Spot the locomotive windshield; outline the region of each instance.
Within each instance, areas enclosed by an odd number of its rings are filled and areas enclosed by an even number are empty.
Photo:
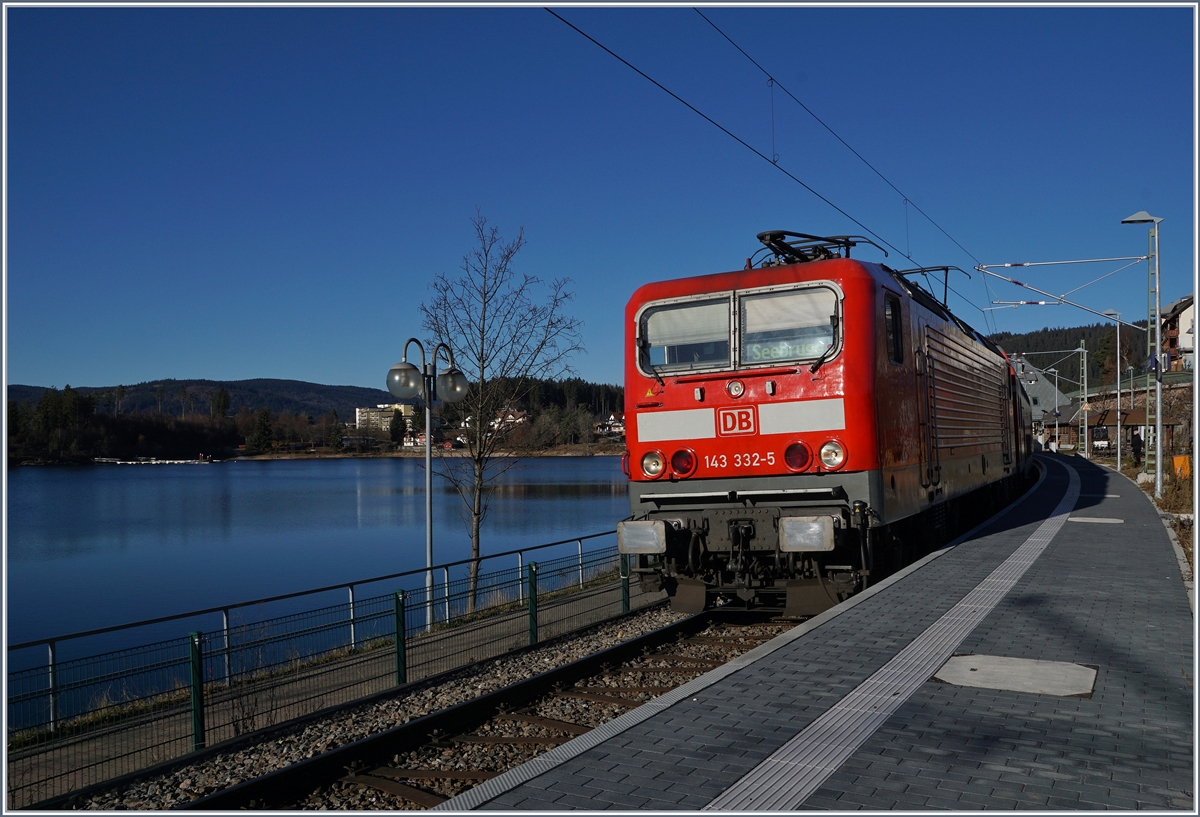
[[[741,330],[740,359],[741,365],[752,366],[777,362],[820,358],[834,345],[837,308],[837,296],[832,290],[822,287],[741,296],[739,300]]]
[[[730,308],[728,296],[717,300],[693,301],[684,303],[650,308],[642,315],[642,335],[643,365],[657,372],[670,372],[727,367],[731,366],[730,351]]]
[[[837,345],[839,294],[828,286],[810,286],[802,288],[725,294],[721,297],[660,304],[647,307],[640,316],[640,362],[644,371],[654,374],[767,366],[782,362],[822,359]],[[738,342],[732,356],[730,348],[732,307],[731,299],[735,299],[738,318]]]

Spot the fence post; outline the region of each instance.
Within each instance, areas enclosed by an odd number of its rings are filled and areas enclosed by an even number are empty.
[[[528,618],[529,644],[534,645],[538,640],[538,633],[537,584],[537,577],[538,567],[537,563],[531,563],[528,568],[527,575]]]
[[[193,750],[205,749],[205,725],[203,691],[203,658],[201,632],[193,632],[189,634],[190,646],[191,692],[191,705],[193,740]]]
[[[355,602],[353,586],[352,584],[348,586],[349,610],[350,636],[350,650],[353,651],[355,649],[357,641],[356,634],[356,619]]]
[[[630,612],[630,594],[629,571],[629,558],[627,554],[620,554],[621,605],[622,614]]]
[[[406,633],[405,595],[403,590],[395,591],[394,600],[395,638],[395,677],[397,686],[407,683],[406,651],[405,647]]]
[[[578,556],[578,578],[579,588],[582,590],[584,586],[583,563],[583,552],[582,539],[577,540]]]
[[[48,645],[49,656],[48,661],[49,710],[49,727],[52,733],[56,728],[57,720],[57,700],[58,694],[56,672],[56,649],[55,642],[51,641]]]
[[[449,586],[450,582],[448,567],[443,567],[444,602],[444,620],[448,623],[450,620],[450,590]]]
[[[229,608],[227,607],[221,610],[221,635],[224,636],[224,659],[226,659],[226,686],[233,686],[233,673],[229,671],[232,667],[232,661],[229,660]]]
[[[523,553],[519,550],[516,555],[518,564],[517,569],[518,579],[517,583],[518,587],[518,601],[525,601],[524,585],[522,578],[524,573],[525,573],[523,565]]]

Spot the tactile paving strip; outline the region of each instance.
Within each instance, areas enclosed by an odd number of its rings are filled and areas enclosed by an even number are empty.
[[[1080,478],[1076,469],[1064,464],[1071,482],[1053,514],[1001,565],[895,657],[795,737],[706,806],[704,810],[794,810],[815,791],[951,656],[958,645],[976,628],[1036,560],[1065,523],[1080,494]]]

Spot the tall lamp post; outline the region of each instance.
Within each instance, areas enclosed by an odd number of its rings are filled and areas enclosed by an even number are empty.
[[[455,367],[452,350],[445,343],[438,343],[434,348],[431,361],[427,363],[423,346],[416,338],[409,338],[405,343],[400,362],[391,367],[387,376],[387,386],[390,393],[399,400],[408,400],[423,394],[425,405],[425,437],[426,563],[426,629],[431,628],[433,623],[433,551],[431,449],[431,404],[438,398],[455,404],[467,396],[469,384],[464,374]],[[407,361],[407,350],[410,344],[415,344],[421,354],[421,369]],[[439,377],[437,371],[437,353],[444,349],[450,365]]]
[[[1127,370],[1129,374],[1130,392],[1129,391],[1130,403],[1129,407],[1131,411],[1134,409],[1134,366],[1128,366]]]
[[[1155,376],[1155,497],[1161,499],[1163,492],[1162,457],[1162,379],[1160,358],[1161,350],[1161,305],[1160,292],[1161,288],[1158,225],[1163,219],[1152,215],[1142,210],[1122,220],[1121,224],[1151,224],[1150,233],[1150,252],[1154,261],[1152,271],[1149,272],[1149,285],[1153,293],[1153,337],[1148,330],[1148,340],[1152,345],[1151,353],[1148,357],[1152,360]]]
[[[1058,387],[1058,369],[1051,368],[1046,370],[1047,373],[1053,373],[1055,377],[1055,406],[1054,410],[1055,426],[1054,451],[1057,453],[1060,447],[1059,428],[1059,419],[1060,413],[1058,409],[1058,398],[1059,394]]]
[[[1121,443],[1122,439],[1121,430],[1120,401],[1120,370],[1119,366],[1120,360],[1120,313],[1110,309],[1105,311],[1105,315],[1116,319],[1116,363],[1114,367],[1116,374],[1116,399],[1115,403],[1116,421],[1116,446],[1117,450],[1116,463],[1117,472],[1121,472]]]

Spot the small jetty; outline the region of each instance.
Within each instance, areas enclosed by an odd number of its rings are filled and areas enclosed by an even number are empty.
[[[192,464],[206,464],[220,461],[208,455],[201,455],[195,459],[162,459],[146,457],[141,457],[133,459],[103,458],[93,458],[93,462],[99,464],[134,465],[169,465]]]

